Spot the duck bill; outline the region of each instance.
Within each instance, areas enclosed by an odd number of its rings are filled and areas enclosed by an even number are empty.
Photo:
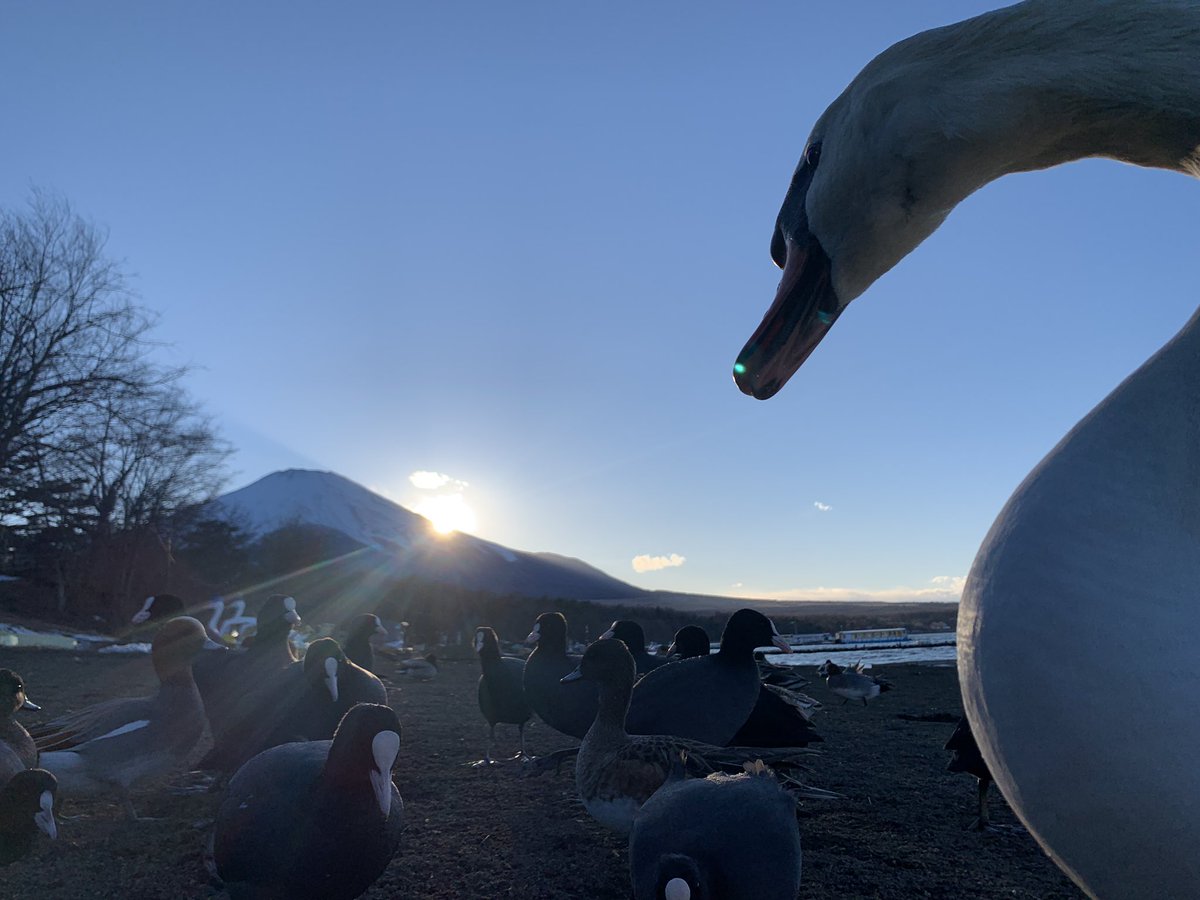
[[[37,711],[41,711],[42,708],[28,699],[27,697],[23,697],[22,705],[19,708],[26,710]]]
[[[577,668],[561,678],[559,683],[569,683],[581,680],[583,676],[580,669]]]
[[[540,636],[537,631],[533,631],[526,636],[525,642],[527,645],[536,644],[538,641]]]
[[[371,786],[380,811],[385,819],[389,816],[392,796],[392,784],[390,771],[384,772],[372,769],[369,774]]]
[[[44,792],[40,799],[40,811],[33,816],[36,827],[44,833],[52,840],[56,840],[58,835],[56,822],[53,812],[53,796],[48,792]]]
[[[791,652],[791,647],[783,637],[777,635],[772,638],[772,644],[786,654]]]
[[[758,328],[741,351],[734,366],[735,382],[741,391],[755,398],[764,400],[774,396],[809,357],[840,315],[836,296],[832,286],[830,259],[814,236],[805,230],[799,237],[785,237],[786,259],[775,299]]]
[[[614,632],[611,628],[599,636],[598,640],[611,639],[615,637]]]

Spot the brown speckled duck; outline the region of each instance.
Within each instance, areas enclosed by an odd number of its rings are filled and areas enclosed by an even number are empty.
[[[785,770],[795,770],[803,759],[817,752],[801,748],[775,748],[719,747],[668,735],[629,735],[624,726],[635,675],[635,664],[627,648],[621,641],[602,640],[589,645],[576,671],[564,677],[567,682],[582,679],[598,684],[599,706],[596,718],[582,742],[576,762],[576,782],[582,802],[595,820],[608,827],[627,834],[641,805],[662,786],[683,755],[687,774],[705,776],[717,771],[741,771],[745,762],[759,759]],[[796,796],[823,799],[837,798],[836,793],[808,787],[791,774],[791,790]]]
[[[144,779],[168,774],[184,763],[204,732],[204,710],[191,671],[192,660],[201,652],[207,639],[203,624],[190,617],[178,617],[163,624],[153,638],[152,661],[159,683],[158,691],[149,697],[108,700],[60,718],[37,730],[37,745],[40,752],[39,765],[54,774],[63,792],[72,796],[117,792],[130,819],[138,818],[129,797],[130,786]]]

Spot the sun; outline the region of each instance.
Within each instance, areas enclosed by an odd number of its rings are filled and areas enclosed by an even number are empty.
[[[456,532],[471,533],[477,528],[477,521],[475,513],[460,494],[448,494],[439,496],[424,498],[414,506],[414,511],[428,519],[436,532],[444,535]]]

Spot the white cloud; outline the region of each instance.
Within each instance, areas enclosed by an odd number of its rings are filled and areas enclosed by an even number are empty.
[[[832,506],[819,501],[815,501],[813,505],[819,511],[824,512],[832,510]]]
[[[786,601],[817,601],[834,602],[857,601],[892,602],[959,602],[965,576],[939,576],[932,579],[928,587],[898,587],[883,589],[868,589],[825,587],[797,588],[778,591],[759,591],[749,588],[740,588],[736,595],[756,599]]]
[[[468,486],[466,482],[456,480],[445,474],[423,470],[414,472],[409,475],[409,482],[415,487],[421,490],[435,491],[446,488],[460,491]]]
[[[948,589],[960,595],[965,585],[966,580],[965,576],[949,576],[943,575],[932,578],[931,583],[941,588]]]
[[[635,572],[641,573],[682,566],[686,560],[684,556],[677,554],[671,554],[667,556],[652,556],[643,554],[633,558],[632,565]]]

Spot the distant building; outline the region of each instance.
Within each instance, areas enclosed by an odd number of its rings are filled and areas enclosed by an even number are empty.
[[[905,627],[893,628],[861,629],[839,631],[834,634],[833,640],[838,643],[858,643],[903,641],[907,639],[908,633]]]

